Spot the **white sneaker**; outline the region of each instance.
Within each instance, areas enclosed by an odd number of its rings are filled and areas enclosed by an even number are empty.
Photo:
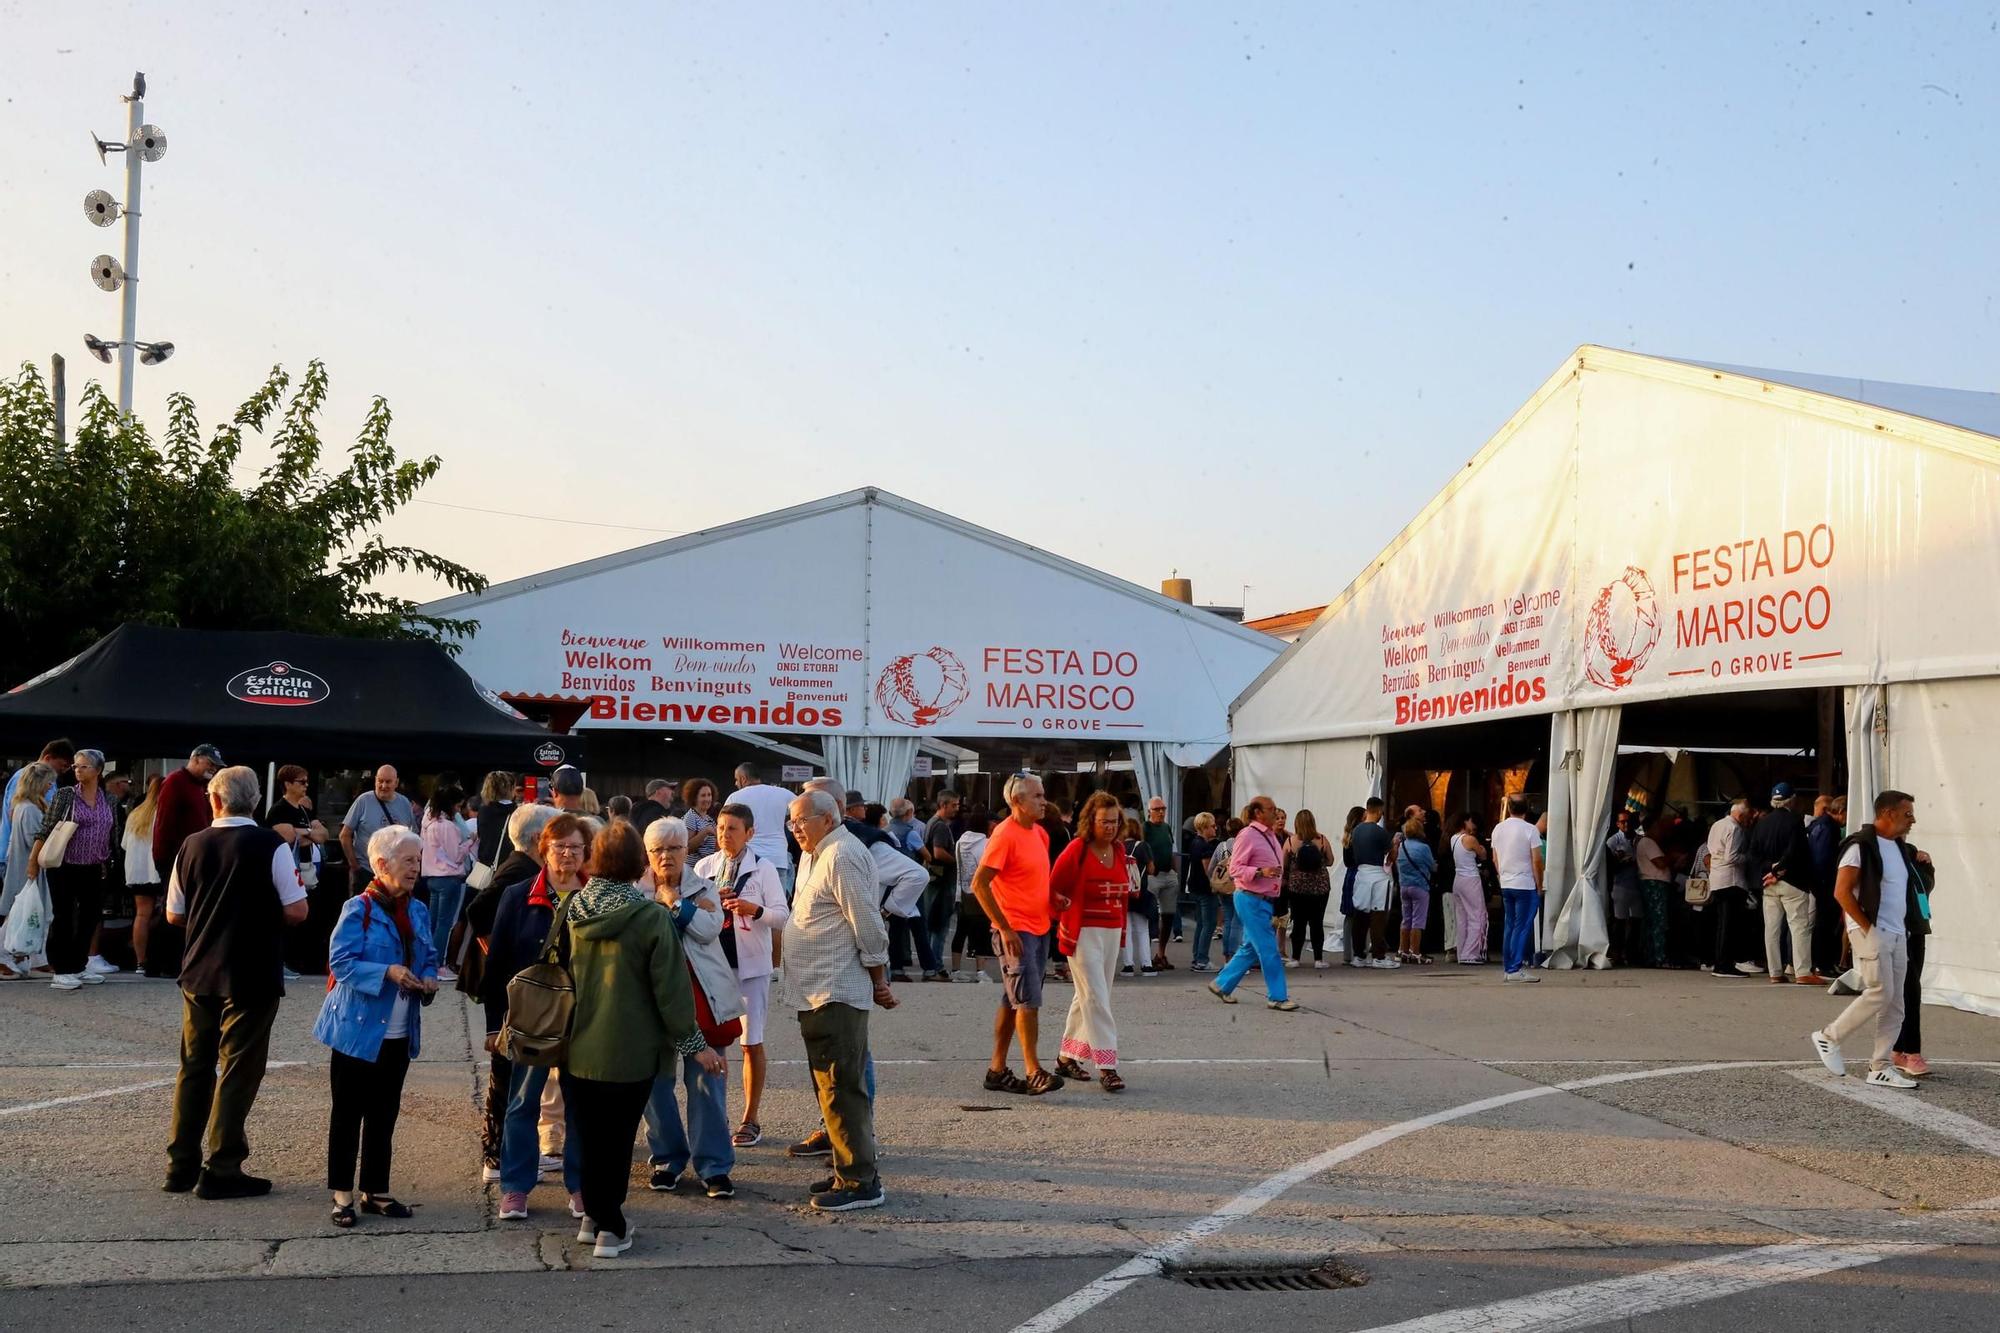
[[[500,1167],[482,1164],[481,1181],[487,1183],[496,1182],[501,1179]]]
[[[458,978],[454,970],[448,967],[440,967],[435,980],[441,983],[448,983],[455,982]]]
[[[1745,975],[1757,975],[1765,970],[1754,963],[1745,961],[1740,961],[1733,965],[1736,971]]]
[[[80,990],[84,983],[78,976],[71,974],[59,974],[52,977],[50,984],[51,988],[64,991],[73,991]]]
[[[1294,969],[1300,966],[1299,961],[1295,959],[1284,959],[1284,967],[1287,969]]]
[[[628,1223],[627,1231],[622,1237],[607,1231],[597,1232],[593,1254],[594,1258],[611,1258],[619,1256],[631,1248],[636,1229]]]
[[[1509,973],[1503,973],[1503,982],[1510,983],[1539,983],[1542,978],[1524,968],[1518,971]]]
[[[538,1162],[538,1170],[542,1173],[553,1173],[560,1172],[564,1165],[564,1158],[559,1154],[545,1154],[540,1155]]]
[[[975,974],[974,980],[979,983],[989,984],[993,984],[993,978],[982,970]]]
[[[1400,961],[1392,958],[1378,958],[1371,961],[1369,965],[1374,968],[1391,970],[1400,968],[1402,965]]]
[[[101,975],[110,975],[117,974],[121,969],[110,963],[102,957],[97,955],[93,955],[88,958],[85,969],[86,973]]]
[[[1808,1039],[1823,1065],[1835,1076],[1844,1076],[1846,1072],[1844,1056],[1839,1046],[1828,1038],[1820,1031],[1816,1030],[1808,1034]]]
[[[599,1234],[593,1221],[586,1215],[579,1218],[579,1228],[576,1238],[579,1242],[591,1242],[596,1240]]]
[[[1918,1082],[1891,1066],[1871,1071],[1865,1081],[1870,1085],[1902,1089],[1913,1089],[1918,1086]]]
[[[82,985],[102,985],[105,979],[104,974],[91,972],[87,970],[76,974],[73,974]]]
[[[1314,970],[1327,970],[1331,965],[1323,958],[1314,961]]]
[[[1354,956],[1346,959],[1346,966],[1354,968],[1365,968],[1369,966],[1368,960],[1362,957]]]
[[[283,980],[288,982],[301,980],[303,975],[286,966],[282,971]]]

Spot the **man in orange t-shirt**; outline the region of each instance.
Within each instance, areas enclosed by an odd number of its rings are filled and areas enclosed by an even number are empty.
[[[994,926],[996,950],[1002,958],[1004,987],[994,1025],[992,1063],[985,1077],[986,1090],[1040,1095],[1063,1087],[1062,1077],[1042,1067],[1037,1055],[1038,1023],[1051,922],[1049,836],[1039,823],[1046,810],[1042,781],[1030,774],[1015,774],[1004,787],[1011,814],[993,830],[970,888]],[[1014,1074],[1007,1066],[1008,1049],[1018,1031],[1026,1078]]]

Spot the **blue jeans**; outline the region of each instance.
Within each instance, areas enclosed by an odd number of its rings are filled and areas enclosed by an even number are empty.
[[[727,1075],[705,1075],[693,1056],[682,1056],[682,1074],[687,1086],[687,1113],[685,1131],[676,1098],[676,1075],[670,1071],[656,1076],[644,1115],[650,1164],[669,1169],[676,1177],[691,1163],[697,1176],[705,1181],[729,1173],[734,1165],[734,1151],[728,1119]]]
[[[1534,918],[1537,908],[1538,892],[1531,889],[1502,889],[1504,911],[1502,951],[1504,971],[1509,974],[1522,970],[1531,939]]]
[[[932,954],[942,969],[948,952],[948,947],[956,920],[957,895],[955,883],[935,883],[926,892],[924,903],[924,915]]]
[[[1192,962],[1206,966],[1209,961],[1210,946],[1221,911],[1221,896],[1211,892],[1196,896],[1196,931],[1197,937],[1192,946]]]
[[[775,868],[787,903],[792,901],[795,889],[795,867],[788,866],[781,868]]]
[[[508,1103],[503,1126],[500,1157],[502,1193],[527,1193],[537,1184],[540,1149],[537,1129],[542,1093],[552,1070],[546,1067],[517,1064],[511,1066]],[[567,1098],[564,1102],[565,1128],[563,1162],[563,1176],[566,1189],[572,1193],[581,1191],[579,1140]]]
[[[1236,914],[1233,892],[1229,894],[1215,895],[1222,932],[1221,944],[1223,957],[1226,961],[1234,956],[1241,944],[1241,926]]]
[[[425,876],[420,882],[431,918],[434,946],[441,962],[449,964],[446,949],[450,934],[459,914],[465,887],[465,876]]]
[[[1261,966],[1267,998],[1278,1003],[1287,999],[1287,983],[1273,924],[1274,900],[1238,889],[1233,896],[1235,917],[1242,927],[1244,942],[1218,975],[1215,987],[1225,994],[1232,993],[1248,973],[1253,960]]]

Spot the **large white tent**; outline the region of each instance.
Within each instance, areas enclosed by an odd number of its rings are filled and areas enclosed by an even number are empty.
[[[1342,808],[1380,787],[1401,735],[1473,722],[1547,714],[1550,737],[1549,870],[1543,929],[1561,964],[1603,965],[1606,949],[1602,847],[1613,803],[1621,708],[1742,691],[1834,686],[1843,702],[1851,826],[1868,818],[1876,790],[1893,785],[1917,797],[1915,840],[1940,866],[1926,979],[1927,998],[2000,1015],[2000,616],[2000,395],[1706,365],[1584,346],[1573,355],[1232,707],[1237,791],[1270,791],[1282,804]]]
[[[460,661],[478,680],[510,700],[580,704],[579,729],[812,736],[830,775],[876,800],[903,793],[922,742],[1054,739],[1129,745],[1141,790],[1179,800],[1174,767],[1205,765],[1227,744],[1227,704],[1283,646],[1208,612],[870,487],[517,580],[424,607],[428,613],[476,619],[480,625]]]

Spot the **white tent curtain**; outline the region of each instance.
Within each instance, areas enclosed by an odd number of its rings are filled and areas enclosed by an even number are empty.
[[[1889,728],[1888,693],[1884,685],[1864,684],[1844,689],[1845,736],[1848,765],[1848,829],[1855,829],[1871,820],[1875,796],[1889,784]]]
[[[1148,804],[1156,797],[1164,799],[1167,807],[1167,823],[1175,832],[1175,841],[1178,846],[1181,815],[1181,792],[1180,771],[1171,753],[1177,748],[1173,743],[1154,741],[1136,741],[1129,744],[1135,776],[1143,803]]]
[[[829,735],[822,738],[822,751],[828,775],[844,790],[860,791],[865,801],[886,803],[892,799],[906,794],[919,744],[918,736],[863,736]]]
[[[1234,751],[1234,804],[1239,810],[1256,795],[1269,795],[1282,809],[1297,809],[1305,798],[1305,771],[1308,746],[1302,742],[1237,747]]]
[[[1871,820],[1874,794],[1885,785],[1907,791],[1914,797],[1917,821],[1909,840],[1931,857],[1938,873],[1922,986],[1925,1001],[2000,1016],[2000,889],[1992,872],[1993,831],[2000,808],[2000,752],[1991,741],[2000,724],[2000,676],[1893,684],[1886,689],[1895,729],[1888,737],[1893,748],[1893,776],[1884,771],[1867,790],[1866,802],[1850,794],[1848,828],[1857,828]]]
[[[1366,770],[1368,785],[1368,797],[1372,799],[1385,799],[1388,775],[1386,737],[1379,735],[1372,735],[1367,738]]]
[[[1545,868],[1544,936],[1553,967],[1607,967],[1609,942],[1605,896],[1605,850],[1614,800],[1613,786],[1621,711],[1616,705],[1557,713],[1553,721],[1551,757],[1557,769],[1551,774],[1548,864]]]

